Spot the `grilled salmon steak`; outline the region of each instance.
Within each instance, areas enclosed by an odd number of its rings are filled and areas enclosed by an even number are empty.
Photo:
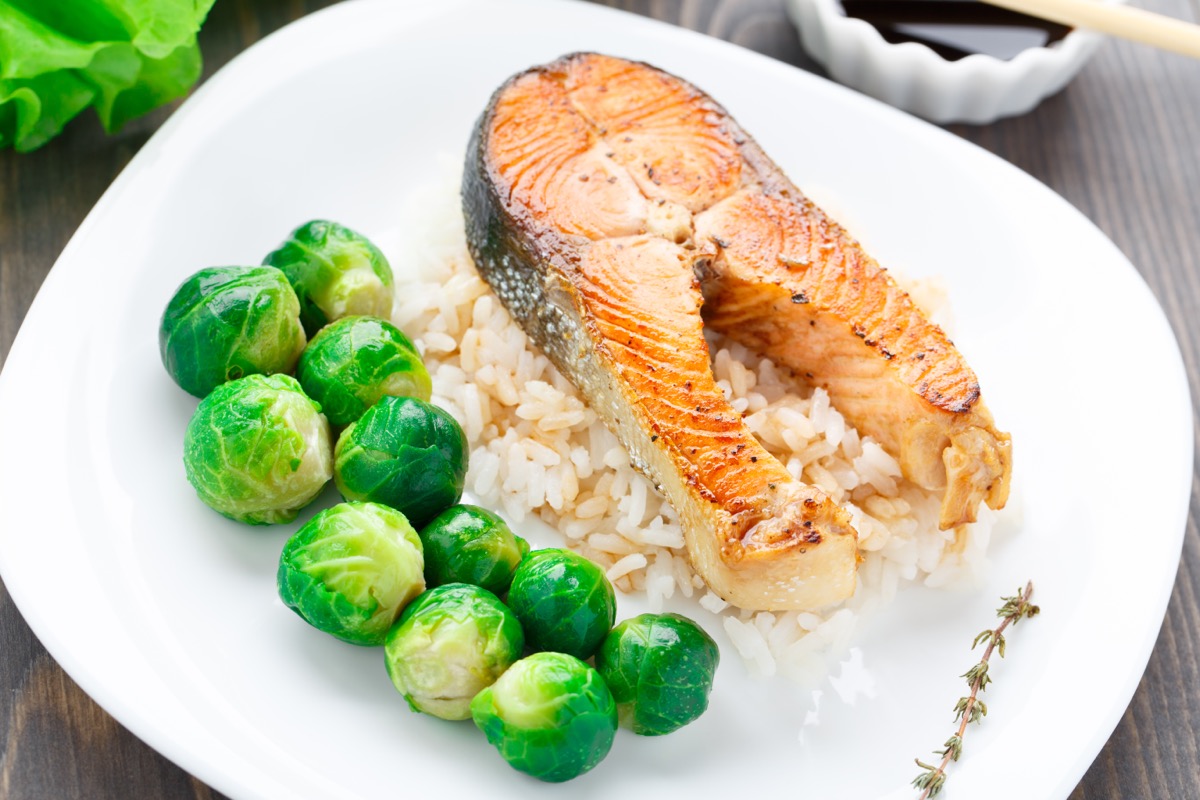
[[[847,598],[855,589],[856,535],[847,513],[818,489],[798,481],[750,434],[713,379],[703,332],[706,323],[825,387],[845,417],[897,456],[907,476],[928,489],[945,489],[941,523],[948,528],[973,519],[978,504],[1004,505],[1011,459],[1008,436],[997,431],[981,399],[976,378],[952,344],[857,244],[804,197],[720,106],[692,85],[647,65],[595,54],[575,54],[513,76],[497,91],[474,129],[465,164],[463,194],[468,243],[479,271],[530,336],[577,387],[679,514],[692,564],[715,592],[736,606],[753,609],[812,609]]]

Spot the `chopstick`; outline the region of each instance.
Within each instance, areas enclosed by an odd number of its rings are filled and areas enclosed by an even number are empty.
[[[1090,0],[982,0],[989,4],[1073,27],[1085,28],[1113,36],[1128,39],[1196,58],[1200,58],[1200,26],[1126,5],[1101,3]]]

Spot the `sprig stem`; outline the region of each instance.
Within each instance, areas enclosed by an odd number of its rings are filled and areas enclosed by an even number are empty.
[[[943,745],[944,749],[935,752],[943,757],[937,767],[915,759],[923,771],[912,781],[915,787],[922,790],[919,800],[928,800],[937,796],[944,787],[950,762],[960,759],[966,729],[970,723],[980,721],[987,712],[987,707],[977,696],[992,681],[989,664],[993,652],[998,652],[1002,658],[1005,654],[1004,631],[1024,618],[1030,618],[1040,613],[1040,607],[1029,602],[1033,592],[1033,584],[1031,580],[1015,596],[1002,598],[1003,605],[996,611],[1002,622],[995,628],[983,631],[973,640],[972,649],[986,641],[986,646],[979,662],[963,674],[970,688],[969,694],[959,699],[955,706],[955,718],[959,723],[957,730]]]

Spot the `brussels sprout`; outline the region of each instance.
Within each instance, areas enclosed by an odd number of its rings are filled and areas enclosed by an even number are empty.
[[[332,476],[332,463],[329,426],[318,405],[307,397],[295,379],[285,375],[252,375],[220,385],[199,404],[185,431],[184,462],[187,477],[203,502],[227,517],[254,524],[286,522],[295,518],[299,510],[313,500]]]
[[[252,374],[291,373],[307,341],[299,319],[299,302],[283,273],[271,267],[221,267],[201,270],[183,283],[168,303],[160,323],[159,342],[162,360],[169,374],[184,391],[202,398],[221,383]]]
[[[575,657],[557,652],[541,652],[516,662],[490,687],[483,689],[471,702],[471,713],[475,723],[512,767],[545,781],[560,782],[572,779],[592,769],[606,756],[612,746],[617,726],[615,702],[607,686],[595,670]]]
[[[382,645],[389,630],[406,605],[424,590],[422,547],[418,535],[401,513],[381,504],[352,502],[336,505],[317,514],[288,540],[281,555],[277,578],[278,592],[284,603],[313,626],[353,644]]]
[[[695,720],[706,710],[714,676],[719,660],[719,650],[712,638],[691,620],[676,614],[643,614],[620,624],[609,633],[596,655],[596,668],[612,692],[618,706],[620,720],[638,734],[647,735],[667,734]]]
[[[346,428],[338,439],[335,452],[335,482],[345,499],[381,502],[400,510],[418,528],[461,498],[468,461],[466,437],[458,423],[445,411],[421,400],[387,396],[369,408],[360,419]]]
[[[513,577],[507,600],[523,626],[530,649],[557,651],[585,659],[594,653],[612,627],[615,617],[615,594],[612,586],[601,569],[586,558],[570,551],[555,549],[545,549],[530,553],[519,565]]]
[[[263,263],[283,270],[299,297],[302,323],[310,337],[328,323],[349,315],[365,315],[390,318],[393,301],[393,275],[387,260],[380,250],[365,237],[335,222],[315,219],[295,229],[279,248],[266,256]]]
[[[432,586],[448,583],[460,582],[477,585],[501,595],[507,591],[517,566],[529,551],[528,542],[513,533],[503,519],[491,512],[477,506],[462,504],[445,510],[419,531],[425,550],[426,582]]]
[[[431,394],[430,378],[415,347],[403,333],[388,322],[370,317],[345,317],[321,329],[300,356],[296,376],[309,396],[318,401],[332,425],[342,426],[354,421],[383,396],[411,396],[428,401]]]
[[[385,652],[387,671],[394,685],[414,711],[423,712],[448,720],[462,720],[471,716],[470,703],[478,692],[494,683],[521,655],[524,643],[523,632],[515,616],[494,594],[478,586],[455,583],[434,588],[424,593],[407,608],[387,635]]]

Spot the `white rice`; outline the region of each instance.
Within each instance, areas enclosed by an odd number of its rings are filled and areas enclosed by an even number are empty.
[[[897,462],[869,437],[862,437],[830,403],[826,391],[795,385],[772,363],[717,335],[708,338],[718,385],[750,429],[795,477],[818,486],[847,508],[860,535],[861,563],[855,596],[844,605],[819,612],[751,612],[735,609],[707,589],[688,561],[678,518],[669,503],[630,465],[628,455],[577,392],[530,341],[478,275],[466,249],[457,181],[451,179],[423,194],[408,210],[403,246],[404,272],[417,276],[398,288],[394,320],[417,344],[433,379],[434,402],[448,410],[464,427],[471,449],[466,488],[517,526],[530,516],[539,518],[561,533],[565,544],[601,565],[620,592],[643,593],[653,610],[675,595],[694,599],[703,610],[722,615],[723,628],[753,674],[810,681],[820,653],[843,651],[853,633],[856,615],[889,602],[903,585],[918,582],[937,588],[977,580],[983,568],[994,514],[981,507],[980,522],[943,533],[937,529],[940,498],[903,479]],[[912,284],[918,302],[940,296],[936,285]]]

